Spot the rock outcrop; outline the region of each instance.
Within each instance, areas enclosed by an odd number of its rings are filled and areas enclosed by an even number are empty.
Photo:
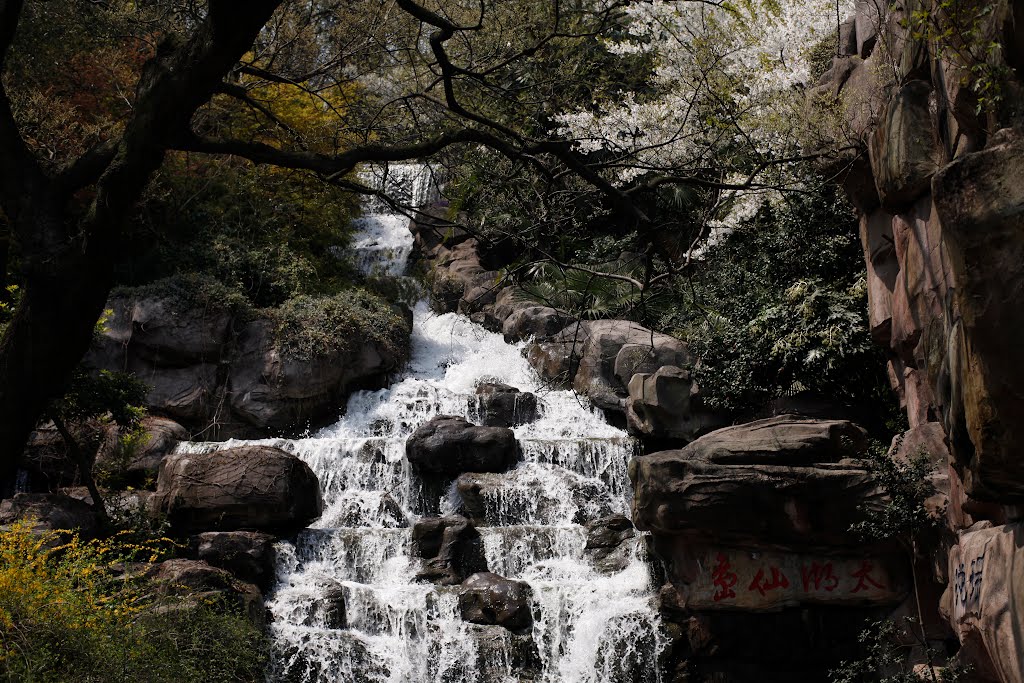
[[[271,587],[274,579],[275,554],[274,545],[275,537],[266,533],[242,531],[204,532],[192,539],[191,552],[194,558],[210,565],[227,571],[243,581],[253,584],[265,592]]]
[[[727,424],[724,415],[705,409],[701,402],[699,390],[689,371],[676,366],[667,365],[661,367],[652,373],[640,372],[633,375],[628,384],[628,398],[625,405],[627,424],[630,432],[638,436],[662,440],[673,440],[685,443],[692,441],[701,435]]]
[[[275,448],[264,446],[243,446],[200,454],[180,453],[168,457],[161,466],[156,494],[150,502],[155,511],[166,516],[174,531],[183,534],[217,531],[255,530],[288,535],[302,529],[319,516],[322,510],[319,482],[310,468],[297,457]]]
[[[721,671],[726,680],[740,680],[739,670],[773,676],[818,676],[849,652],[852,642],[836,643],[809,662],[784,662],[757,647],[741,653],[734,640],[737,633],[759,634],[776,618],[792,624],[789,647],[821,647],[821,628],[874,611],[880,616],[906,599],[910,589],[908,560],[897,546],[868,545],[850,529],[868,510],[885,504],[884,493],[869,471],[854,458],[863,451],[867,435],[856,425],[842,420],[816,420],[786,415],[713,431],[679,450],[637,456],[629,465],[634,488],[633,520],[639,530],[652,532],[654,551],[664,561],[667,583],[661,593],[663,612],[677,634],[672,647],[675,673]],[[723,661],[720,653],[738,650]]]
[[[543,377],[566,385],[587,396],[600,408],[619,413],[625,413],[629,383],[637,373],[653,373],[664,366],[683,366],[692,362],[686,347],[679,339],[650,330],[632,322],[620,320],[596,320],[571,324],[559,332],[532,345],[527,352],[532,365]]]
[[[405,358],[369,333],[355,337],[343,348],[298,355],[289,353],[275,333],[276,321],[266,317],[243,316],[213,296],[193,295],[185,284],[176,283],[160,288],[144,288],[115,294],[107,304],[112,314],[87,356],[86,363],[96,370],[129,371],[150,387],[146,402],[150,412],[178,421],[194,434],[202,434],[204,439],[255,438],[301,429],[338,411],[353,389],[381,383],[386,374],[400,367]],[[408,335],[410,326],[398,316],[388,322],[390,336]]]
[[[867,271],[871,333],[889,355],[889,375],[911,427],[894,457],[923,449],[939,470],[932,478],[938,493],[927,504],[938,515],[944,508],[950,535],[934,551],[949,558],[934,573],[949,584],[947,596],[960,594],[961,609],[945,610],[964,647],[958,659],[976,669],[979,680],[1018,681],[1021,670],[1012,622],[977,615],[1012,614],[1010,592],[999,590],[977,594],[972,611],[962,609],[964,586],[955,587],[960,560],[976,551],[971,539],[988,538],[997,546],[1005,536],[978,525],[1010,531],[1005,522],[1019,518],[1019,505],[1024,502],[1024,460],[1018,456],[1024,439],[1024,403],[1019,399],[1024,370],[1020,357],[1024,344],[1024,186],[1024,86],[1020,78],[1019,48],[1024,31],[1018,4],[999,0],[977,15],[968,39],[979,45],[1001,45],[999,50],[948,49],[947,40],[914,29],[908,19],[911,11],[940,22],[951,20],[933,1],[907,7],[858,2],[831,70],[821,80],[813,96],[840,114],[837,135],[860,146],[861,158],[839,158],[843,183],[860,214],[860,229]],[[987,78],[1000,96],[982,103],[977,86]],[[975,12],[968,2],[962,11]]]
[[[95,534],[98,528],[98,521],[93,506],[73,497],[58,493],[18,493],[11,498],[0,501],[0,527],[19,521],[32,524],[33,529],[40,531],[51,531],[64,530],[75,531],[86,538]]]
[[[459,416],[438,416],[422,424],[406,441],[406,456],[411,465],[421,473],[454,478],[463,472],[503,472],[513,467],[517,458],[517,446],[513,432],[509,428],[475,426]]]
[[[253,624],[261,628],[265,625],[266,615],[262,595],[254,585],[241,581],[225,570],[212,567],[204,562],[185,559],[172,559],[159,564],[153,577],[161,593],[180,597],[193,604],[204,603],[245,615]]]

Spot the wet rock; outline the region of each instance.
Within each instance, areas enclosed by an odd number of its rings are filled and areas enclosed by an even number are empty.
[[[213,567],[202,561],[183,559],[173,559],[161,563],[153,579],[160,585],[160,593],[186,598],[190,601],[212,602],[215,606],[244,615],[255,625],[262,628],[266,620],[266,615],[262,596],[256,586],[239,580],[223,569]]]
[[[462,502],[464,514],[476,525],[491,526],[507,524],[554,524],[583,523],[612,514],[613,504],[608,492],[599,481],[562,469],[534,465],[521,467],[506,473],[465,473],[456,479],[455,485]]]
[[[259,530],[275,533],[290,534],[303,528],[321,514],[322,504],[317,477],[304,462],[289,453],[267,446],[244,446],[201,454],[177,453],[166,458],[160,470],[157,488],[152,504],[157,511],[166,515],[174,530],[179,533],[193,533],[207,531]]]
[[[587,537],[585,549],[597,569],[605,573],[613,573],[624,570],[629,563],[633,552],[632,545],[636,536],[635,530],[631,521],[623,515],[613,515],[592,521],[586,525]]]
[[[291,356],[279,347],[270,321],[258,320],[246,326],[240,335],[238,356],[232,362],[230,377],[232,412],[243,421],[260,431],[276,431],[301,427],[328,414],[342,404],[352,384],[380,377],[399,366],[403,361],[369,339],[357,340],[348,350],[337,349],[307,357]]]
[[[472,575],[463,582],[458,599],[460,613],[463,619],[471,623],[500,626],[513,631],[528,629],[533,624],[532,607],[532,590],[528,583],[508,579],[489,572],[481,572]]]
[[[459,416],[437,416],[420,426],[406,441],[406,458],[421,473],[454,477],[464,472],[503,472],[514,466],[517,458],[517,447],[513,432],[508,428],[475,426]]]
[[[31,522],[33,530],[40,531],[73,530],[86,537],[94,536],[98,528],[98,522],[93,507],[85,502],[63,494],[53,493],[18,493],[11,498],[0,501],[0,526],[7,525],[18,521]]]
[[[318,605],[318,609],[321,614],[323,626],[329,629],[343,629],[347,627],[347,616],[345,590],[341,584],[334,584],[327,588]]]
[[[483,680],[507,680],[510,675],[515,683],[530,683],[539,677],[542,664],[536,643],[530,633],[514,632],[500,626],[492,626],[472,623],[468,628],[468,636],[474,640],[478,654],[475,669],[480,672]]]
[[[725,428],[703,436],[682,449],[635,457],[630,464],[630,475],[634,488],[633,518],[638,528],[659,534],[708,533],[721,543],[731,539],[758,545],[770,540],[781,543],[839,545],[860,543],[848,528],[864,516],[859,507],[882,505],[884,495],[864,466],[845,460],[865,447],[865,433],[851,422],[807,419],[788,415]]]
[[[420,518],[413,527],[412,538],[414,551],[423,561],[423,569],[415,575],[417,580],[427,581],[440,585],[457,585],[474,573],[487,570],[482,539],[477,531],[465,518],[458,516]]]
[[[273,585],[275,556],[274,543],[275,539],[272,535],[256,532],[233,531],[229,532],[208,532],[200,534],[192,540],[193,557],[215,567],[228,571],[243,581],[253,584],[265,592]]]
[[[657,439],[691,441],[703,434],[726,425],[726,416],[702,409],[698,386],[692,379],[689,371],[675,366],[663,366],[653,373],[636,373],[628,383],[629,397],[626,402],[626,414],[629,431],[635,435]]]
[[[535,421],[538,417],[538,403],[535,395],[501,383],[483,383],[476,387],[476,410],[481,424],[485,426],[512,427]]]

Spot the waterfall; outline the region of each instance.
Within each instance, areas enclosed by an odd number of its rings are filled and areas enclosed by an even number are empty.
[[[658,683],[657,661],[663,645],[650,575],[639,537],[625,569],[609,575],[598,572],[584,553],[586,532],[581,522],[616,513],[628,515],[631,493],[626,467],[636,445],[574,392],[550,390],[524,359],[522,348],[456,314],[433,314],[423,301],[415,307],[411,359],[404,372],[389,389],[356,392],[350,399],[343,419],[307,438],[261,440],[300,456],[319,476],[325,503],[323,517],[292,541],[278,542],[277,585],[268,599],[274,645],[271,681],[386,683]],[[514,429],[523,457],[512,472],[488,475],[494,483],[485,490],[486,526],[478,526],[489,571],[530,583],[534,595],[532,631],[521,633],[463,622],[458,615],[457,588],[414,581],[419,564],[412,550],[410,521],[425,514],[452,513],[461,505],[455,487],[440,495],[424,489],[404,458],[406,438],[423,422],[439,414],[475,417],[475,387],[482,382],[501,382],[538,395],[540,419]],[[361,228],[379,244],[407,244],[407,223],[385,213],[366,213]],[[376,266],[390,273],[402,273],[409,251],[402,249],[371,249]],[[331,601],[344,598],[345,624],[335,623]],[[239,444],[235,442],[185,446],[197,451]],[[405,177],[422,183],[422,174],[406,173]]]

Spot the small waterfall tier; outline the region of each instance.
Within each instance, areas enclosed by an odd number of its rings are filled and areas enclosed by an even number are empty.
[[[263,440],[301,457],[319,476],[325,508],[320,520],[293,540],[278,543],[277,585],[268,600],[274,649],[270,680],[321,683],[651,683],[660,681],[657,663],[663,644],[648,563],[643,559],[643,538],[630,539],[625,561],[612,571],[597,566],[586,550],[586,522],[612,514],[627,514],[631,493],[626,467],[636,444],[573,392],[548,389],[522,356],[522,348],[456,314],[433,314],[422,301],[414,310],[411,363],[388,389],[354,393],[341,420],[308,438]],[[475,520],[488,570],[532,587],[532,627],[518,631],[463,621],[458,604],[459,586],[440,586],[415,580],[422,566],[413,548],[411,525],[420,517],[461,513],[464,504],[454,485],[444,490],[424,485],[405,459],[405,442],[417,427],[437,415],[455,415],[477,420],[477,385],[496,381],[536,394],[539,400],[537,420],[514,428],[521,458],[512,471],[486,475],[487,485],[480,488],[483,511]],[[387,235],[399,224],[396,216],[367,214],[365,229]],[[380,255],[388,273],[402,273],[407,253],[399,249]],[[237,442],[185,444],[193,452],[235,446]]]

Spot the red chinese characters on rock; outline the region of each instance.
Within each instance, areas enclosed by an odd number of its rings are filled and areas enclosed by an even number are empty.
[[[713,599],[716,603],[727,598],[735,598],[736,594],[733,588],[738,583],[738,575],[730,570],[730,564],[727,556],[723,553],[718,553],[717,560],[717,566],[712,569],[712,575],[713,583],[716,588]]]
[[[753,580],[748,587],[749,591],[757,590],[763,597],[767,591],[779,588],[788,588],[790,584],[786,576],[780,571],[778,567],[770,566],[771,578],[766,578],[764,569],[759,569]]]
[[[820,563],[813,561],[809,565],[805,564],[801,566],[801,574],[803,589],[806,593],[812,590],[823,590],[827,592],[833,592],[839,585],[839,578],[835,575],[832,562]]]
[[[863,560],[860,568],[856,571],[852,572],[851,577],[858,579],[857,585],[853,588],[852,593],[857,593],[863,590],[869,590],[873,587],[881,590],[885,590],[885,585],[873,579],[870,574],[874,564],[869,560]]]
[[[784,569],[785,562],[779,564],[767,563],[759,567],[746,587],[747,591],[764,597],[773,591],[785,590],[789,594],[801,591],[805,594],[833,593],[838,590],[854,594],[888,590],[883,578],[885,573],[877,571],[873,561],[869,559],[859,560],[859,565],[843,559],[838,562],[812,560],[799,563],[800,583],[793,585],[785,572],[789,571],[791,577],[795,572],[795,568]],[[711,568],[711,578],[714,589],[712,598],[715,603],[737,598],[736,586],[742,586],[740,573],[744,574],[755,569],[742,562],[735,568],[727,552],[718,552]]]

